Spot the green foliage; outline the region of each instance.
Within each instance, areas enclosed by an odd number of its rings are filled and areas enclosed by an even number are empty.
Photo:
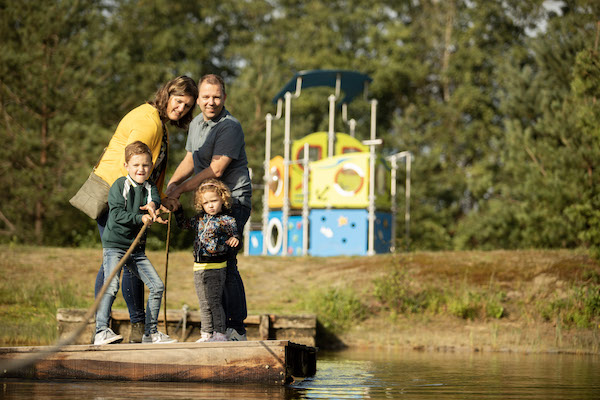
[[[474,290],[466,287],[448,288],[444,290],[433,288],[416,288],[410,283],[414,281],[406,269],[397,266],[389,275],[373,280],[373,295],[380,304],[384,310],[388,311],[393,318],[399,314],[413,314],[422,313],[432,315],[439,315],[447,312],[462,319],[474,320],[482,317],[499,319],[505,316],[505,308],[503,304],[506,295],[492,286],[486,289]]]
[[[309,311],[318,315],[319,322],[328,330],[336,332],[342,332],[346,331],[355,324],[363,320],[367,314],[367,307],[361,302],[360,298],[352,289],[346,288],[330,288],[314,289],[304,294],[300,303],[299,307],[306,311]]]
[[[586,286],[576,286],[570,289],[566,296],[556,297],[548,301],[540,301],[538,304],[540,314],[545,321],[558,321],[566,327],[589,328],[597,325],[600,321],[600,285],[596,285]]]
[[[388,276],[374,279],[373,284],[374,286],[373,295],[386,309],[390,310],[394,313],[417,313],[429,308],[430,296],[427,291],[418,291],[412,288],[410,284],[411,280],[406,270],[401,268],[397,268]]]
[[[277,111],[271,99],[297,70],[335,68],[361,71],[373,77],[369,96],[378,100],[377,135],[384,139],[384,155],[407,150],[415,156],[412,174],[411,235],[409,243],[412,249],[463,249],[587,247],[600,258],[600,195],[595,163],[600,157],[600,114],[597,104],[600,87],[600,63],[594,41],[599,4],[585,0],[562,3],[560,13],[547,11],[542,1],[466,0],[403,2],[388,0],[309,0],[209,0],[201,2],[120,0],[107,2],[66,0],[58,2],[9,0],[0,2],[0,30],[3,46],[0,64],[0,181],[5,197],[0,210],[0,242],[94,246],[95,224],[67,203],[88,174],[124,113],[151,98],[163,81],[184,73],[196,79],[206,73],[222,73],[227,83],[227,108],[242,122],[246,136],[246,147],[255,183],[262,184],[265,114]],[[292,140],[328,127],[327,98],[331,90],[306,90],[293,104]],[[369,103],[359,98],[349,105],[349,116],[357,120],[357,138],[368,138],[370,126]],[[186,132],[170,129],[169,175],[183,157]],[[283,153],[283,123],[280,119],[273,124],[273,155]],[[439,293],[401,301],[408,307],[421,309]],[[173,247],[190,246],[189,235],[175,230],[172,234]],[[260,218],[260,189],[254,193],[254,220]],[[165,232],[151,233],[152,247],[159,247]],[[336,115],[335,130],[348,132],[348,126]],[[402,219],[398,219],[398,232],[404,232]]]
[[[2,281],[0,285],[0,304],[6,305],[0,313],[1,318],[3,322],[0,326],[0,343],[11,345],[26,343],[31,344],[48,344],[54,342],[57,336],[56,323],[56,312],[58,308],[86,308],[90,305],[84,300],[85,296],[81,289],[69,284],[32,281],[21,282],[17,285],[10,281]],[[86,287],[85,293],[90,289]]]
[[[461,294],[449,297],[447,301],[447,307],[450,314],[463,319],[473,320],[480,316],[480,305],[481,299],[480,294],[468,291],[461,293]]]

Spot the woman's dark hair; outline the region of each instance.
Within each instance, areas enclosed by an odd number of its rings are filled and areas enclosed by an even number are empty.
[[[148,103],[152,105],[158,110],[161,120],[165,122],[170,121],[171,124],[179,128],[186,129],[193,118],[193,111],[195,107],[198,96],[198,88],[194,80],[186,76],[179,76],[164,84],[157,92],[153,101]],[[167,108],[169,100],[171,96],[184,96],[187,95],[193,97],[193,103],[191,107],[183,117],[176,121],[168,119]]]

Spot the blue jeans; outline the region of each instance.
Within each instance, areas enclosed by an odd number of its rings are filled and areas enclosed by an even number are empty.
[[[122,288],[122,293],[129,312],[131,323],[137,323],[145,321],[144,302],[144,283],[127,268],[123,269]],[[104,273],[102,265],[101,265],[95,281],[95,296],[96,298],[104,282]],[[101,238],[107,222],[108,216],[108,211],[97,219],[97,223],[100,235]]]
[[[146,308],[145,331],[146,334],[155,333],[157,329],[158,316],[164,289],[164,285],[156,271],[146,256],[144,252],[134,252],[125,263],[124,268],[130,271],[143,281],[145,285],[149,288],[149,294]],[[110,283],[100,302],[96,317],[96,333],[107,329],[112,306],[119,288],[119,274],[116,274]],[[127,251],[126,249],[110,248],[103,248],[103,271],[105,277],[109,277]]]
[[[237,250],[231,249],[228,254],[223,302],[226,315],[226,322],[227,328],[232,328],[241,334],[245,334],[246,330],[243,322],[247,316],[247,306],[244,285],[238,270],[237,263]],[[243,206],[236,202],[232,205],[231,214],[236,221],[239,236],[243,236],[244,227],[250,216],[251,208]]]

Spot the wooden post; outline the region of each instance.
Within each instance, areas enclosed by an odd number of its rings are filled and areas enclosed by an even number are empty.
[[[270,316],[266,314],[262,314],[260,317],[259,331],[259,335],[262,341],[263,340],[268,340],[269,338],[270,326]]]

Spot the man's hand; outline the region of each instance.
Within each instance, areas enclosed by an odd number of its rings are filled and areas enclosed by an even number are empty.
[[[165,192],[166,196],[172,198],[178,199],[180,196],[180,194],[177,189],[179,185],[172,183],[174,184],[169,184]]]
[[[161,210],[162,212],[177,211],[181,206],[181,204],[177,198],[167,197],[166,197],[162,199]]]

